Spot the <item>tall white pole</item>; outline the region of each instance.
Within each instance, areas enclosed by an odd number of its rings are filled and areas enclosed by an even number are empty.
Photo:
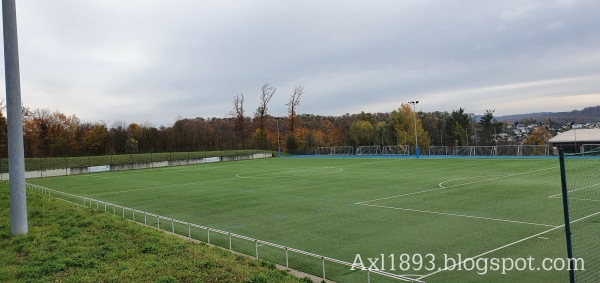
[[[2,0],[4,41],[5,78],[6,86],[7,112],[8,136],[9,170],[10,206],[10,215],[11,231],[13,235],[26,234],[28,229],[26,197],[23,131],[19,62],[17,30],[16,13],[15,0]]]

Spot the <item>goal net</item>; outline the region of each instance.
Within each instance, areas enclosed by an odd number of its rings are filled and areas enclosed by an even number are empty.
[[[537,146],[531,145],[522,145],[518,147],[520,151],[518,155],[521,156],[548,156],[549,154],[549,147],[546,145],[541,145]]]
[[[315,152],[314,150],[315,155],[352,155],[353,153],[353,147],[351,146],[334,146],[330,147],[319,147],[315,148]]]
[[[352,155],[353,153],[353,147],[351,146],[334,146],[333,149],[333,154],[336,155]]]
[[[428,154],[431,155],[448,155],[449,153],[449,148],[446,146],[430,146],[428,149]]]
[[[356,155],[376,155],[381,153],[380,146],[378,145],[376,146],[358,146],[356,149]]]
[[[452,155],[457,156],[472,156],[473,154],[473,147],[469,146],[456,146],[453,148]]]
[[[316,147],[314,153],[316,155],[332,155],[333,153],[333,148],[331,147]]]
[[[582,145],[584,152],[591,152],[600,150],[600,144],[584,144]]]
[[[410,149],[408,145],[390,145],[386,146],[381,147],[381,154],[390,155],[408,155],[409,153],[409,149]]]
[[[574,282],[581,283],[597,283],[600,276],[600,240],[597,238],[600,233],[600,205],[600,174],[598,174],[598,168],[600,168],[600,150],[597,146],[595,150],[574,154],[564,154],[561,158],[561,168],[564,173],[563,185],[563,197],[568,205],[567,213],[565,213],[565,223],[570,223],[570,232],[572,257],[576,259],[584,259],[585,270],[581,270],[583,265],[575,266],[574,275]]]

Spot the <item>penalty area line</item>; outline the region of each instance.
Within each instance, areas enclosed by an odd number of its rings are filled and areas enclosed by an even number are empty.
[[[521,221],[506,219],[495,218],[478,216],[459,214],[441,212],[422,210],[406,208],[394,207],[377,205],[363,204],[356,204],[360,205],[380,208],[391,209],[406,211],[424,213],[441,215],[459,217],[476,219],[494,221],[505,222],[519,224],[533,225],[537,226],[552,227],[557,227],[554,225],[544,224],[538,223]]]

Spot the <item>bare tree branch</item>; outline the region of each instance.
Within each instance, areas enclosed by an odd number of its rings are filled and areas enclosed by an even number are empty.
[[[293,93],[290,98],[289,102],[285,105],[288,106],[289,119],[290,123],[290,132],[292,132],[293,134],[294,128],[294,124],[296,113],[297,108],[300,104],[300,100],[304,90],[304,86],[300,85],[299,85],[294,88],[294,89]]]
[[[246,145],[245,144],[245,137],[246,125],[244,109],[244,96],[241,92],[240,95],[236,95],[233,100],[234,109],[231,115],[235,120],[234,129],[242,142],[242,146]]]
[[[260,98],[260,103],[254,116],[259,118],[259,127],[262,140],[264,146],[266,146],[266,135],[264,130],[265,126],[264,120],[267,113],[268,108],[268,104],[276,91],[276,88],[273,87],[266,83],[262,86],[262,92]]]

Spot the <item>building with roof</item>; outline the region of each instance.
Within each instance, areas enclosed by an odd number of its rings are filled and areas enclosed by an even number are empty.
[[[595,147],[600,147],[600,129],[596,128],[591,129],[574,129],[564,132],[560,133],[556,136],[552,138],[548,141],[552,147],[557,149],[563,148],[565,153],[572,153],[583,152],[591,149]]]

